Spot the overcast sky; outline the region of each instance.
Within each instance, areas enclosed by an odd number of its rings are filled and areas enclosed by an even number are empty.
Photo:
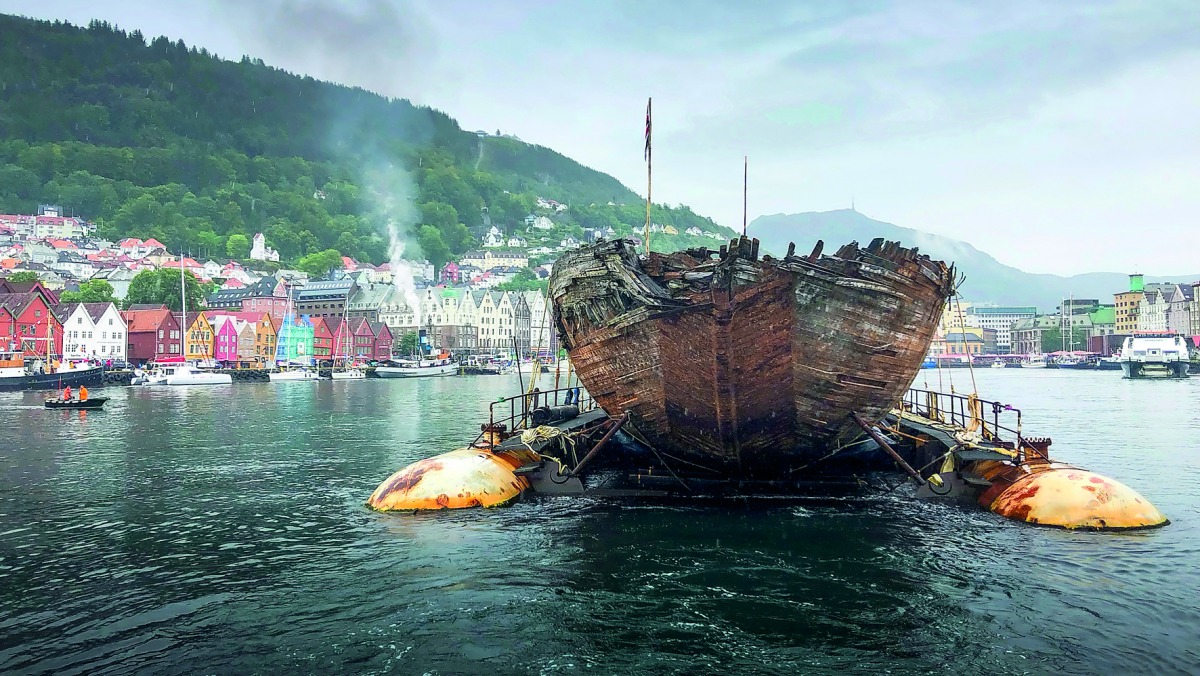
[[[857,2],[559,1],[501,2],[423,1],[215,0],[180,3],[133,1],[3,0],[4,12],[82,23],[98,17],[150,35],[166,34],[234,59],[247,54],[288,69],[445,109],[467,129],[501,130],[562,152],[645,193],[642,129],[646,96],[654,96],[655,201],[688,205],[730,227],[740,226],[742,155],[750,155],[750,215],[843,209],[854,199],[858,210],[873,218],[965,240],[1005,262],[1033,272],[1141,271],[1157,275],[1200,272],[1200,1],[1108,2]]]

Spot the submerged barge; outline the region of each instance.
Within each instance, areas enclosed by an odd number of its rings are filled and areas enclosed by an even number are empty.
[[[977,505],[1006,518],[1037,525],[1086,530],[1132,530],[1167,525],[1168,519],[1148,500],[1124,484],[1050,457],[1051,439],[1028,437],[1022,431],[1022,412],[1013,406],[965,395],[910,389],[876,424],[868,424],[855,442],[815,460],[798,473],[757,480],[724,480],[694,466],[673,461],[625,433],[630,415],[609,416],[584,392],[570,387],[502,399],[490,405],[489,417],[469,446],[413,463],[383,481],[369,498],[367,506],[380,511],[407,511],[504,505],[527,495],[694,501],[792,500],[854,495],[865,497],[893,492],[907,482],[914,497],[950,499]]]

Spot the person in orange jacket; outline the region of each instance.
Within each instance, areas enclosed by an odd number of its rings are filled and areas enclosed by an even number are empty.
[[[88,398],[88,391],[86,387],[81,385],[79,393],[81,402],[86,402]]]
[[[72,396],[72,389],[69,385],[64,388],[62,395],[62,400],[67,401],[71,400]]]

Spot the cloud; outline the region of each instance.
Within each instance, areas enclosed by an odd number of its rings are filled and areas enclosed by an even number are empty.
[[[234,58],[247,53],[281,67],[446,109],[467,128],[497,129],[549,147],[642,189],[645,179],[640,135],[646,96],[655,97],[655,199],[688,205],[729,225],[741,221],[741,157],[750,154],[751,214],[841,208],[855,195],[860,208],[885,221],[966,239],[1002,259],[1035,270],[1070,272],[1095,267],[1120,269],[1158,259],[1167,267],[1187,270],[1187,246],[1164,250],[1149,237],[1127,241],[1128,224],[1151,219],[1167,236],[1188,237],[1200,214],[1200,196],[1194,192],[1200,95],[1191,94],[1200,73],[1200,5],[1193,0],[997,3],[937,0],[853,0],[830,2],[679,0],[671,2],[556,0],[487,3],[470,0],[277,0],[170,4],[117,0],[97,5],[63,0],[9,0],[20,12],[84,23],[93,16],[186,40]],[[1082,256],[1078,239],[1125,244],[1088,246]]]

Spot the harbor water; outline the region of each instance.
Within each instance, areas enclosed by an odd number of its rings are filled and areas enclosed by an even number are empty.
[[[1155,503],[1174,522],[1163,529],[1125,533],[1066,532],[1010,522],[976,508],[893,495],[775,505],[617,503],[565,498],[527,501],[508,508],[408,515],[372,513],[362,504],[381,479],[414,460],[465,444],[477,434],[489,402],[515,390],[515,377],[242,384],[204,388],[106,388],[107,410],[87,413],[43,410],[43,392],[0,396],[0,673],[814,673],[831,672],[1082,673],[1196,673],[1200,666],[1200,381],[1124,381],[1117,372],[976,370],[980,395],[1023,408],[1027,433],[1054,438],[1053,455],[1125,482]],[[971,391],[968,371],[923,371],[915,384],[935,389]]]

